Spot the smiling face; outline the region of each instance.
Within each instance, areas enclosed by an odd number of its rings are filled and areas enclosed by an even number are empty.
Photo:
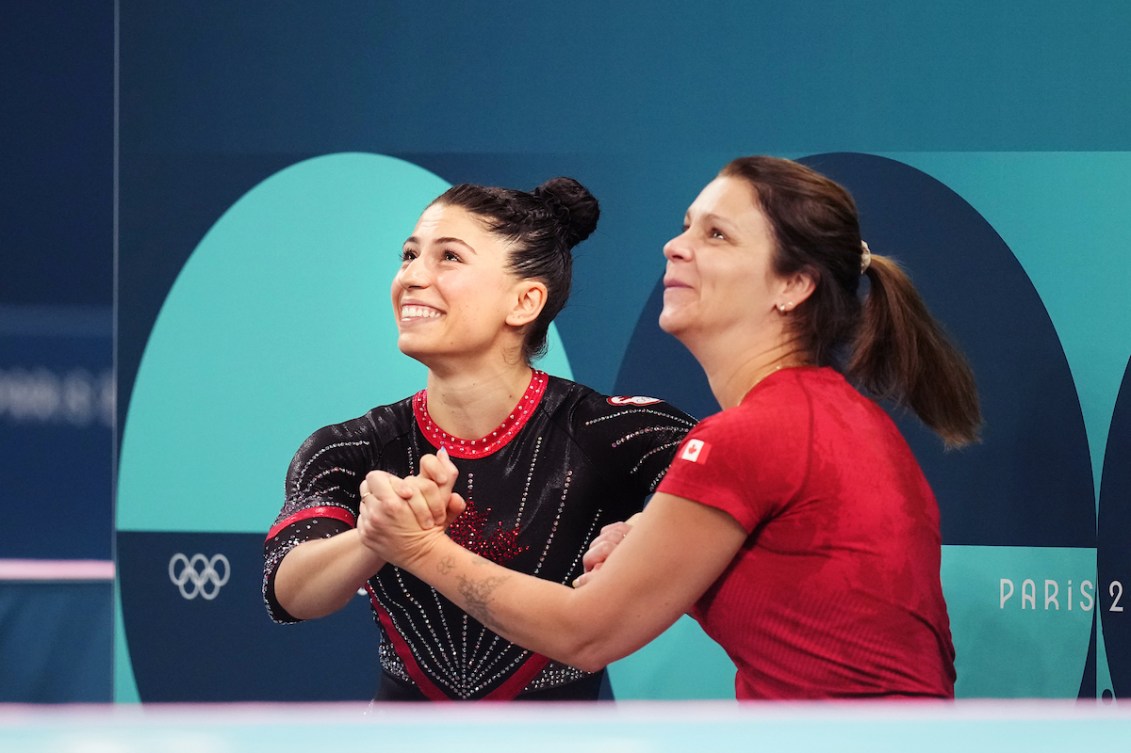
[[[773,272],[772,263],[775,245],[770,224],[758,204],[753,190],[745,180],[732,177],[718,177],[705,187],[686,212],[683,232],[665,245],[664,252],[667,262],[664,284],[664,304],[659,321],[660,327],[692,349],[705,338],[728,337],[737,349],[753,337],[779,335],[781,330],[781,317],[775,307],[786,300],[783,296],[786,282]]]
[[[401,351],[431,367],[446,359],[466,363],[467,359],[490,359],[521,347],[523,326],[527,323],[523,294],[531,283],[519,279],[507,269],[510,244],[492,233],[475,215],[459,207],[435,203],[424,211],[403,247],[401,267],[391,285],[391,299],[399,333],[398,344]]]

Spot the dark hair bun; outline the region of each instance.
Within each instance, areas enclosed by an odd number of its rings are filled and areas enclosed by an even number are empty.
[[[533,190],[532,194],[544,202],[556,218],[561,228],[562,237],[568,247],[572,247],[589,237],[596,228],[600,213],[598,201],[580,182],[568,177],[556,177],[548,180]]]

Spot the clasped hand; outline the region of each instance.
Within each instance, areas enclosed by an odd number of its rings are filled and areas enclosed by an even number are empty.
[[[422,456],[419,474],[402,478],[383,471],[370,471],[360,485],[361,501],[357,525],[363,543],[385,561],[403,567],[423,555],[444,532],[447,526],[465,510],[465,500],[452,490],[459,472],[446,453],[442,450],[436,455]],[[637,514],[627,521],[606,525],[592,543],[583,560],[585,571],[573,584],[576,588],[588,582],[602,566],[609,555],[630,531]]]
[[[445,451],[421,457],[420,474],[401,478],[383,471],[370,471],[360,485],[361,498],[357,526],[362,542],[385,561],[402,567],[424,554],[436,540],[444,535],[444,530],[465,508],[464,498],[452,490],[459,473]]]

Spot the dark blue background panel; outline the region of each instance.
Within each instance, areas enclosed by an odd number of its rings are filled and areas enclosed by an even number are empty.
[[[109,306],[112,296],[114,93],[114,20],[113,1],[93,2],[5,2],[0,13],[0,120],[3,137],[0,160],[0,305],[29,304]]]
[[[109,308],[60,310],[52,313],[0,309],[0,504],[3,508],[5,536],[0,537],[0,558],[111,559],[112,430],[115,407]]]
[[[1131,582],[1131,549],[1127,539],[1131,526],[1131,364],[1128,365],[1114,409],[1103,468],[1098,519],[1097,584],[1097,600],[1111,678],[1116,697],[1131,696]]]
[[[711,0],[688,4],[644,2],[474,3],[240,2],[159,3],[121,0],[123,150],[193,149],[206,152],[332,152],[361,147],[378,152],[580,151],[631,145],[660,154],[706,145],[780,152],[833,143],[852,150],[1119,150],[1131,144],[1131,90],[1124,82],[1131,63],[1124,2],[1112,0],[1073,4],[1042,1],[1022,5],[978,2],[912,3],[878,0],[838,3],[819,0],[756,4]]]
[[[335,615],[308,623],[281,625],[270,622],[261,597],[263,536],[242,534],[118,532],[117,547],[122,616],[139,697],[144,702],[199,702],[309,700],[313,701],[368,700],[376,690],[378,632],[370,616],[367,599],[359,596]],[[214,576],[206,570],[204,558],[214,565]]]

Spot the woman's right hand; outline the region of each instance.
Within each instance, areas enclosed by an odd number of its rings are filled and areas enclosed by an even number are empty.
[[[362,496],[357,523],[357,529],[363,543],[388,562],[400,565],[434,537],[443,535],[445,528],[466,508],[462,496],[452,491],[458,472],[446,453],[441,452],[438,456],[427,455],[421,459],[421,474],[402,479],[382,471],[371,471],[361,485]]]
[[[400,567],[407,567],[414,560],[425,555],[437,540],[445,537],[444,525],[421,526],[420,518],[428,504],[416,477],[401,479],[385,473],[383,477],[370,476],[370,493],[362,499],[356,527],[364,545],[387,562]],[[450,501],[452,519],[461,512],[464,505],[460,495],[449,492],[446,496]]]

